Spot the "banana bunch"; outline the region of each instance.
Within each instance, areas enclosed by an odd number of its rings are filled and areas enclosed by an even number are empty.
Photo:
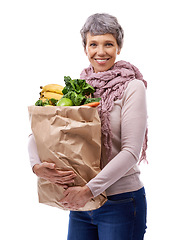
[[[56,84],[47,84],[49,85],[41,86],[39,87],[43,90],[40,92],[40,96],[39,100],[42,100],[44,102],[47,100],[53,99],[60,100],[63,96],[63,95],[62,91],[64,87],[60,85]]]

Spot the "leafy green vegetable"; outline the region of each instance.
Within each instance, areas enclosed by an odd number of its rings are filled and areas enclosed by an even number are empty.
[[[67,98],[71,99],[74,105],[77,106],[81,105],[85,102],[86,98],[86,97],[81,94],[77,94],[77,93],[73,91],[70,91],[64,95],[63,98]]]
[[[92,86],[87,83],[86,82],[84,79],[76,79],[72,80],[69,76],[66,77],[65,75],[64,79],[65,83],[65,86],[62,92],[64,93],[62,94],[65,94],[71,91],[73,91],[77,93],[77,94],[81,94],[83,95],[93,93],[95,92],[95,90]]]
[[[47,98],[47,100],[43,102],[42,100],[38,100],[35,104],[35,106],[42,106],[49,105],[49,100]]]
[[[94,102],[100,102],[101,98],[87,98],[85,102],[83,103],[86,104]]]
[[[56,104],[58,100],[57,100],[53,98],[49,99],[51,100],[47,99],[45,101],[39,100],[35,103],[35,106],[42,106],[51,105],[56,106]]]
[[[85,104],[93,102],[98,102],[102,99],[100,98],[93,98],[93,94],[95,91],[95,89],[83,79],[76,79],[72,80],[69,76],[65,77],[64,76],[65,86],[62,92],[63,93],[63,97],[61,98],[68,98],[72,101],[75,106],[79,106]],[[45,101],[39,100],[34,104],[37,106],[42,106],[51,105],[56,106],[58,101],[57,99],[52,98],[50,99],[46,99]]]
[[[38,100],[35,104],[35,106],[42,106],[42,100]]]
[[[64,94],[63,97],[71,99],[74,104],[75,105],[77,106],[85,104],[85,103],[94,102],[100,101],[100,98],[88,98],[87,96],[94,93],[95,91],[95,89],[83,79],[76,79],[72,80],[69,76],[65,77],[64,76],[65,86],[62,92]],[[87,100],[90,99],[92,100]]]
[[[53,98],[52,97],[49,101],[51,105],[57,106],[56,105],[58,101],[59,100],[57,100]]]

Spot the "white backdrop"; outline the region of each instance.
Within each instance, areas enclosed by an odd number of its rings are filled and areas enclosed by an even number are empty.
[[[0,83],[1,110],[0,125],[1,142],[0,205],[0,215],[1,223],[0,238],[4,240],[17,239],[22,240],[36,239],[34,240],[66,239],[68,218],[68,212],[40,204],[37,200],[36,177],[31,171],[27,151],[27,141],[30,130],[27,107],[33,104],[39,97],[40,85],[51,83],[63,84],[63,78],[65,74],[78,79],[82,69],[88,66],[88,61],[84,53],[79,32],[87,17],[96,12],[105,12],[116,16],[124,29],[125,33],[124,46],[120,55],[117,60],[123,59],[132,63],[138,67],[148,82],[148,89],[147,93],[149,120],[149,134],[148,165],[141,164],[142,176],[147,193],[148,207],[148,227],[145,240],[184,239],[182,218],[184,213],[183,208],[183,133],[183,123],[184,119],[183,108],[183,63],[184,49],[183,22],[184,22],[182,1],[158,0],[154,1],[142,0],[101,1],[97,0],[89,1],[33,0],[1,0],[0,5]]]

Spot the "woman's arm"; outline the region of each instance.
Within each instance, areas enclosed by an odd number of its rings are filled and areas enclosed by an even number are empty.
[[[126,174],[133,166],[137,164],[139,157],[144,138],[147,125],[147,117],[146,96],[144,84],[140,81],[135,81],[137,82],[127,89],[123,109],[121,115],[121,150],[102,170],[98,175],[87,183],[85,187],[79,187],[75,191],[75,187],[67,189],[65,193],[65,198],[60,201],[66,206],[69,207],[77,208],[78,206],[83,207],[84,203],[88,201],[92,196],[96,197],[103,192],[110,186]],[[82,196],[83,202],[81,200],[78,196]]]
[[[127,88],[123,109],[121,115],[121,151],[104,167],[100,173],[87,184],[94,196],[98,195],[104,191],[110,186],[126,174],[133,166],[137,164],[145,135],[147,124],[147,115],[146,96],[146,92],[145,87],[142,81],[137,80],[129,84],[132,84]]]
[[[33,134],[30,134],[28,140],[28,151],[30,162],[32,168],[33,170],[34,165],[38,164],[42,164],[41,163],[38,153],[36,144],[35,139]]]
[[[59,184],[66,188],[68,187],[67,185],[71,183],[74,183],[74,179],[76,176],[76,174],[72,171],[63,171],[57,170],[55,165],[54,163],[42,162],[44,163],[41,162],[39,157],[35,140],[33,135],[32,133],[29,137],[28,144],[28,152],[30,160],[30,163],[34,173],[39,177],[50,181],[51,182],[55,184]]]

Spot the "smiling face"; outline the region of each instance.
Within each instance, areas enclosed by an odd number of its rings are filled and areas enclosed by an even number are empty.
[[[94,69],[95,73],[109,70],[114,64],[116,59],[117,54],[120,54],[120,50],[119,48],[116,40],[112,34],[96,35],[91,35],[89,32],[87,35],[85,52],[88,57],[89,60]]]

